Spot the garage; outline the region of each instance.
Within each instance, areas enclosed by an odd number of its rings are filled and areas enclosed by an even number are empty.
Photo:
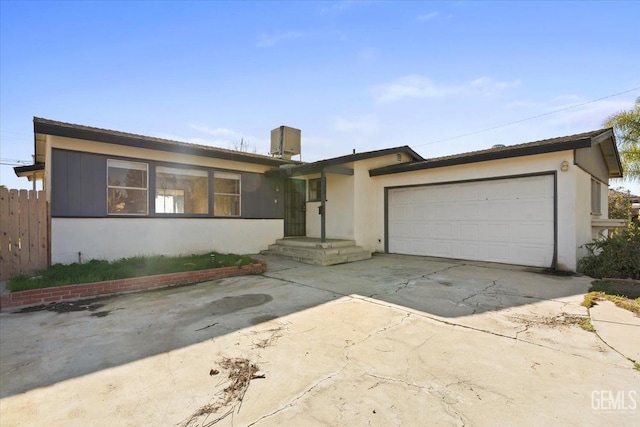
[[[391,253],[484,261],[540,267],[553,267],[555,246],[555,174],[546,174],[472,181],[387,188],[387,252]]]

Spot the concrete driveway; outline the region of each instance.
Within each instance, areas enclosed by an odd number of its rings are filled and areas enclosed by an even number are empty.
[[[575,325],[589,315],[580,304],[591,282],[588,277],[560,277],[516,268],[381,254],[370,260],[330,267],[311,266],[268,256],[269,270],[265,275],[226,279],[188,287],[128,295],[87,302],[79,311],[63,312],[0,313],[0,422],[1,426],[230,425],[240,426],[303,425],[450,425],[505,426],[522,425],[637,426],[640,418],[640,374],[627,359],[601,341],[598,336]]]

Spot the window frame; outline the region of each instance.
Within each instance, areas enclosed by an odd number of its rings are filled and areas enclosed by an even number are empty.
[[[212,209],[211,207],[213,194],[212,191],[212,174],[210,169],[196,166],[161,162],[153,165],[153,194],[150,193],[150,198],[153,202],[153,215],[160,217],[212,217]],[[185,171],[184,176],[189,176],[189,170],[204,174],[200,177],[206,177],[207,187],[206,195],[207,199],[206,206],[206,212],[200,213],[191,212],[179,213],[157,212],[156,207],[156,199],[159,188],[157,184],[157,179],[158,169],[174,170],[169,172]],[[197,173],[190,176],[199,176]],[[167,172],[160,172],[163,173],[169,173]]]
[[[590,190],[591,198],[591,215],[600,216],[602,215],[602,186],[599,181],[592,177],[591,180],[591,186]]]
[[[238,218],[242,216],[242,172],[235,172],[220,170],[213,170],[212,177],[212,191],[211,189],[213,207],[212,214],[213,217],[222,218]],[[223,196],[238,197],[238,215],[221,215],[216,213],[216,205],[215,200],[216,196]],[[224,193],[216,191],[215,178],[226,179],[237,179],[238,183],[238,193]]]
[[[106,198],[107,216],[126,216],[149,217],[149,210],[149,164],[150,163],[136,160],[116,158],[107,158],[106,167]],[[146,195],[144,199],[145,201],[145,213],[131,213],[109,212],[109,195],[110,189],[121,189],[128,190],[145,191]],[[145,169],[136,169],[139,170],[145,170],[146,176],[145,187],[132,187],[111,185],[109,182],[109,167],[124,169],[123,167],[115,166],[110,166],[111,163],[132,164],[143,165]]]
[[[308,201],[311,202],[320,202],[321,200],[321,178],[310,178],[312,179],[308,179],[307,188],[308,186]],[[316,193],[316,197],[312,197],[312,187],[315,187],[313,186],[317,186],[314,190],[317,194]]]

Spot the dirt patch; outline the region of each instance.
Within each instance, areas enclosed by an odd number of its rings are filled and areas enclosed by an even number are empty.
[[[219,392],[212,398],[211,402],[203,406],[196,411],[187,419],[180,424],[183,427],[194,426],[211,426],[225,418],[237,409],[239,411],[245,394],[252,380],[266,377],[263,375],[256,375],[259,371],[258,366],[247,359],[243,358],[223,358],[219,363],[219,367],[224,370],[228,371],[229,385]],[[210,376],[218,375],[218,369],[212,369],[209,373]],[[209,419],[212,415],[220,413],[222,414],[213,419]]]
[[[258,332],[261,333],[267,332],[271,334],[267,338],[261,339],[253,344],[256,349],[257,348],[263,349],[272,345],[281,337],[283,336],[282,331],[286,328],[283,326],[279,326],[281,327],[274,328],[264,331]]]
[[[88,299],[76,301],[62,302],[54,302],[47,304],[43,304],[23,308],[12,313],[26,313],[44,311],[53,311],[59,313],[85,311],[89,311],[93,312],[105,305],[100,302],[107,298],[94,298],[92,299]],[[95,317],[103,317],[109,314],[109,311],[102,311],[103,314],[94,313]]]
[[[566,313],[562,313],[558,315],[550,317],[546,316],[538,317],[530,316],[532,317],[521,317],[509,316],[508,318],[513,321],[524,324],[527,326],[540,326],[553,328],[558,327],[579,326],[584,328],[583,325],[589,320],[588,316],[571,315]]]
[[[208,308],[212,310],[212,315],[220,315],[229,314],[244,309],[262,305],[272,301],[273,297],[267,294],[245,294],[243,295],[226,297],[212,302]]]

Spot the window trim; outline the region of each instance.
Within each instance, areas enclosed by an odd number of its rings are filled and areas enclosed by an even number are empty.
[[[114,158],[109,158],[108,156],[106,164],[106,198],[107,216],[122,216],[149,217],[149,163],[135,160]],[[146,192],[145,203],[145,213],[122,213],[114,212],[116,213],[109,212],[109,190],[113,188],[114,189],[137,190]],[[144,165],[144,169],[136,169],[139,170],[144,170],[146,173],[146,178],[145,187],[113,186],[109,184],[109,173],[110,163],[114,163],[127,164],[125,163],[133,164]],[[123,169],[125,168],[121,166],[112,166],[111,167]]]
[[[312,179],[308,179],[308,201],[311,202],[320,202],[321,200],[321,178],[310,178]],[[312,182],[317,184],[317,188],[314,190],[317,192],[317,196],[313,199],[311,194],[312,188]]]
[[[153,163],[153,193],[150,193],[153,203],[153,211],[152,215],[156,217],[180,217],[185,218],[194,217],[212,217],[212,201],[213,197],[212,186],[211,169],[199,167],[195,165],[189,165],[173,163],[159,162]],[[184,171],[183,175],[190,176],[195,176],[206,177],[207,181],[207,212],[203,213],[176,213],[156,212],[155,201],[158,192],[157,177],[158,169],[161,169],[161,173],[175,173],[175,171]],[[199,173],[190,175],[188,171],[193,171]],[[162,172],[162,169],[168,170],[171,172]]]
[[[591,206],[591,215],[598,216],[602,216],[602,184],[596,179],[591,176],[590,198]],[[594,189],[596,194],[594,196]]]
[[[213,209],[211,215],[218,218],[237,218],[242,217],[242,172],[230,172],[222,170],[213,170],[212,177],[212,188],[211,192],[212,196]],[[233,196],[238,197],[238,215],[219,215],[215,213],[216,208],[215,199],[216,195],[225,196]],[[217,192],[215,186],[215,178],[228,179],[237,179],[238,183],[238,193],[227,193]]]

